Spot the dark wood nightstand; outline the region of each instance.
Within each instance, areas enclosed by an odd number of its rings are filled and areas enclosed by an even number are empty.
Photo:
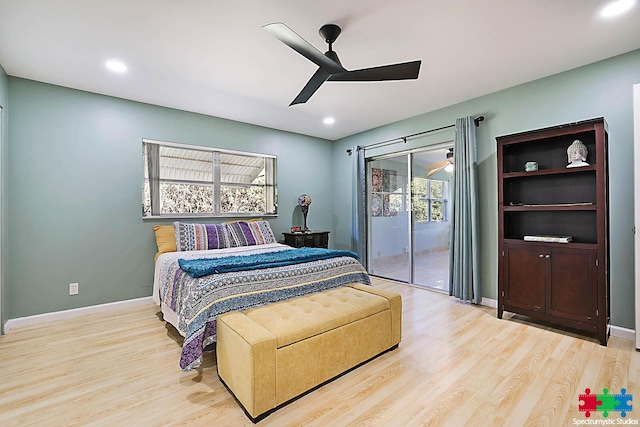
[[[292,233],[286,232],[282,233],[285,238],[284,244],[297,248],[306,247],[328,248],[329,238],[329,231],[313,231],[315,232],[297,233]]]

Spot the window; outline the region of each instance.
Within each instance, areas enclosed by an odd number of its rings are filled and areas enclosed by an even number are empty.
[[[147,140],[143,140],[144,177],[143,206],[143,217],[222,216],[246,216],[277,215],[276,162],[275,156],[170,143]]]
[[[413,212],[415,222],[439,222],[448,220],[447,215],[448,182],[445,181],[421,178],[416,177],[412,181]]]

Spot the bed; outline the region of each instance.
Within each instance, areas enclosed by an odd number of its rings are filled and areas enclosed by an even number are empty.
[[[369,276],[355,254],[344,251],[330,251],[332,255],[322,259],[304,258],[292,262],[268,264],[260,263],[260,259],[296,254],[299,250],[276,242],[275,238],[267,221],[237,221],[232,223],[212,224],[189,224],[178,222],[171,226],[155,226],[159,252],[156,258],[153,293],[154,302],[160,306],[165,321],[173,325],[184,338],[180,366],[184,370],[190,370],[198,367],[202,360],[204,348],[216,341],[216,320],[218,315],[231,311],[242,310],[354,283],[370,284]],[[219,266],[231,260],[254,260],[253,265],[240,263],[243,269],[225,272]],[[213,273],[192,277],[194,264],[198,267],[216,264]],[[171,230],[175,236],[173,243],[170,234]],[[159,231],[161,227],[164,235],[161,239]],[[175,242],[175,249],[170,245]]]

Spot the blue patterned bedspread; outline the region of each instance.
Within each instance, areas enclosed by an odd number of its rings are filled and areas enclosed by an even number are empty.
[[[303,262],[296,264],[253,270],[223,273],[194,278],[180,268],[176,259],[161,266],[159,276],[160,285],[159,292],[161,300],[178,315],[179,328],[186,332],[180,362],[182,370],[190,370],[198,367],[202,360],[203,349],[216,340],[216,320],[218,315],[232,311],[242,310],[354,283],[370,284],[369,276],[359,261],[349,255],[335,258]]]
[[[300,263],[346,256],[359,259],[359,255],[354,252],[343,250],[337,250],[321,248],[304,247],[300,248],[280,251],[246,255],[240,255],[218,258],[178,259],[179,267],[192,277],[197,278],[212,274],[261,269],[291,265]]]

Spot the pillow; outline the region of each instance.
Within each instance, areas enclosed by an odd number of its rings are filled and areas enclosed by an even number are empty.
[[[227,224],[233,241],[232,247],[258,245],[277,242],[268,222],[263,220],[256,220],[252,221],[237,221]]]
[[[158,249],[158,253],[172,252],[176,252],[176,245],[175,230],[173,225],[167,225],[161,226],[156,224],[153,228],[155,233],[156,242]]]
[[[268,221],[262,220],[257,221],[249,222],[249,227],[252,231],[253,235],[257,242],[257,244],[261,244],[278,243]]]
[[[177,221],[174,223],[176,247],[177,251],[205,250],[210,249],[220,249],[235,246],[233,243],[227,224],[202,224],[182,223]]]
[[[231,224],[235,222],[245,221],[248,222],[262,221],[264,219],[262,218],[254,218],[250,219],[240,220],[228,221],[225,223],[230,224]]]

